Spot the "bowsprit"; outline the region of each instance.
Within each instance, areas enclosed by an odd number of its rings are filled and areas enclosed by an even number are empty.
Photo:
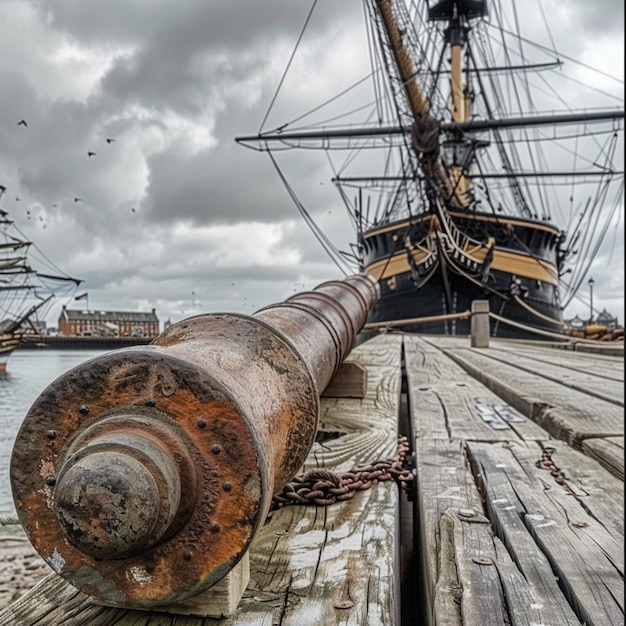
[[[133,608],[148,608],[179,602],[211,587],[239,563],[268,513],[274,496],[299,470],[313,444],[318,422],[319,396],[345,359],[379,294],[376,282],[366,275],[355,275],[340,281],[331,281],[250,315],[206,313],[172,325],[150,345],[111,351],[72,369],[52,383],[33,404],[17,436],[11,460],[11,480],[16,510],[31,542],[53,569],[82,591],[106,603]]]

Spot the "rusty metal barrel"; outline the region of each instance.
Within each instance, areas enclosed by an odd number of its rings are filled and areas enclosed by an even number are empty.
[[[267,515],[273,497],[299,470],[314,442],[318,422],[319,396],[345,359],[379,294],[375,280],[360,274],[338,281],[331,281],[252,314],[204,314],[181,321],[167,329],[149,345],[111,351],[75,367],[53,382],[37,399],[26,416],[15,441],[11,462],[11,482],[17,514],[32,544],[56,572],[84,592],[104,602],[125,607],[147,608],[179,602],[211,587],[240,561]]]

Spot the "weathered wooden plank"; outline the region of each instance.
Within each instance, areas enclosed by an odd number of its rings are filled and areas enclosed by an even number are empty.
[[[536,592],[537,604],[553,606],[558,594],[553,576],[558,576],[558,586],[579,619],[589,625],[602,624],[623,624],[624,615],[623,562],[623,533],[618,522],[623,514],[623,485],[593,460],[564,446],[558,448],[558,465],[545,461],[555,457],[553,446],[544,449],[532,443],[512,442],[506,446],[471,441],[468,445],[470,457],[480,479],[490,518],[513,559]]]
[[[363,624],[373,623],[396,624],[399,612],[398,584],[394,530],[397,523],[397,489],[395,485],[380,483],[370,490],[359,493],[350,501],[324,509],[311,507],[291,506],[274,513],[271,524],[266,525],[251,555],[251,565],[257,589],[285,600],[273,611],[276,622],[301,625],[346,623]],[[242,602],[241,613],[247,612],[247,606]]]
[[[495,535],[491,524],[482,514],[481,498],[464,454],[462,443],[435,440],[418,440],[416,447],[417,478],[416,491],[416,519],[420,520],[420,546],[424,568],[427,603],[431,608],[430,622],[437,625],[514,624],[557,626],[580,623],[558,586],[546,558],[525,529],[524,534],[527,540],[520,559],[516,553],[513,557]],[[494,565],[484,564],[482,559],[489,559]]]
[[[520,343],[513,344],[506,342],[493,342],[491,347],[495,350],[528,357],[551,365],[557,360],[563,369],[586,373],[592,372],[598,376],[609,380],[624,381],[624,359],[608,355],[588,354],[577,352],[560,350],[556,351],[552,344],[545,346],[534,344],[530,347]]]
[[[440,518],[440,574],[437,584],[434,603],[434,622],[438,624],[480,624],[486,626],[496,626],[507,623],[506,614],[506,606],[501,585],[499,568],[493,566],[496,556],[488,520],[479,514],[473,514],[471,518],[463,519],[458,509],[449,509]]]
[[[544,429],[522,415],[466,372],[449,357],[429,342],[415,336],[406,336],[405,341],[405,362],[409,399],[413,414],[414,433],[416,437],[433,437],[449,439],[505,441],[511,439],[546,439],[550,437]]]
[[[577,501],[587,513],[598,521],[618,544],[624,546],[624,522],[623,518],[624,492],[624,484],[622,480],[609,474],[593,459],[570,447],[563,442],[552,440],[543,444],[542,456],[549,457],[553,464],[549,470],[551,478],[560,483],[560,475],[564,481],[565,489],[550,489],[551,495],[569,500]],[[545,478],[549,471],[539,471],[535,468],[534,472]],[[522,458],[517,448],[513,447],[513,452]],[[622,554],[616,558],[625,559]],[[525,449],[521,448],[522,452],[525,456]],[[539,461],[536,457],[535,464]]]
[[[598,461],[609,471],[615,476],[623,481],[625,460],[624,453],[624,437],[611,437],[602,439],[587,439],[582,442],[582,449],[585,453]]]
[[[598,437],[620,436],[624,434],[623,408],[614,404],[544,378],[539,368],[536,373],[527,372],[516,367],[490,358],[484,355],[485,350],[467,349],[446,349],[445,353],[449,356],[472,376],[481,382],[508,403],[524,414],[530,417],[549,432],[552,437],[565,440],[571,445],[580,449],[584,439]]]
[[[467,471],[467,462],[463,452],[463,443],[439,439],[417,439],[415,443],[416,480],[414,500],[414,519],[419,521],[417,532],[421,552],[426,603],[432,612],[434,606],[435,590],[440,574],[441,545],[440,540],[440,521],[445,512],[452,508],[481,510],[480,496],[471,476]]]
[[[595,360],[589,357],[579,360],[579,368],[572,367],[571,354],[553,351],[547,356],[545,349],[526,350],[524,354],[516,350],[499,348],[482,351],[483,356],[530,373],[539,373],[544,379],[556,382],[566,387],[580,391],[590,396],[602,399],[620,406],[624,406],[624,382],[623,369],[621,373],[615,372],[611,373],[606,366],[606,358],[602,360]]]
[[[272,512],[250,550],[250,581],[236,613],[232,617],[219,620],[95,606],[89,598],[53,575],[0,613],[0,625],[30,626],[43,616],[52,614],[64,626],[91,624],[194,626],[218,624],[225,626],[268,626],[278,623],[295,626],[318,624],[396,624],[399,616],[399,582],[397,556],[399,548],[398,510],[399,494],[395,483],[379,483],[367,491],[358,492],[352,500],[326,508],[292,505]],[[340,472],[365,461],[393,455],[397,441],[397,421],[401,382],[401,336],[376,338],[358,347],[350,357],[368,368],[367,395],[362,399],[323,399],[320,426],[327,435],[315,444],[304,467],[322,467]]]

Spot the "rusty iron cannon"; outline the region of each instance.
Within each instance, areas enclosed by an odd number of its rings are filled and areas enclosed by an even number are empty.
[[[204,314],[187,319],[168,328],[149,345],[110,351],[68,371],[49,386],[32,405],[17,436],[11,458],[11,482],[17,514],[33,546],[58,574],[86,593],[103,602],[125,607],[150,608],[176,603],[208,589],[227,574],[245,554],[270,509],[273,496],[298,472],[314,442],[318,420],[319,395],[342,365],[379,294],[376,282],[367,275],[355,275],[340,281],[331,281],[252,314]]]

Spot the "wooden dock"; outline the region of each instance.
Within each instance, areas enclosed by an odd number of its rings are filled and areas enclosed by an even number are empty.
[[[322,467],[338,474],[380,458],[394,457],[398,433],[409,436],[414,455],[415,479],[410,500],[394,482],[378,482],[347,501],[325,506],[287,505],[272,512],[249,552],[250,581],[233,616],[217,619],[100,606],[52,573],[0,612],[0,626],[17,625],[251,626],[325,626],[330,624],[485,626],[493,625],[558,626],[579,624],[624,625],[624,360],[622,355],[569,350],[546,344],[491,340],[490,348],[471,348],[469,338],[435,337],[391,333],[379,335],[354,349],[347,361],[360,364],[367,373],[364,397],[341,397],[330,389],[323,399],[318,437],[303,470]],[[3,581],[3,592],[12,582]]]

